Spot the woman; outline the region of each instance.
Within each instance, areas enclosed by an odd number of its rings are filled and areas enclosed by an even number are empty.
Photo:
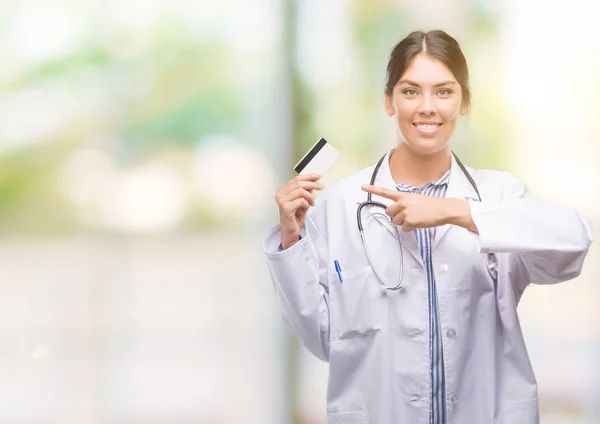
[[[590,223],[572,209],[532,199],[523,182],[507,172],[468,169],[452,154],[450,144],[459,116],[469,112],[470,94],[467,64],[457,42],[443,31],[413,32],[395,47],[389,60],[385,93],[385,111],[398,122],[398,144],[380,162],[334,184],[314,200],[310,192],[323,189],[318,175],[297,176],[280,188],[276,196],[281,222],[263,241],[271,274],[286,322],[308,350],[329,364],[327,423],[417,424],[472,423],[530,424],[539,422],[536,383],[515,309],[528,283],[552,284],[578,277],[592,238]],[[360,210],[368,249],[363,245],[357,226],[357,209],[368,193],[385,208],[369,204]],[[399,252],[396,237],[403,243]]]

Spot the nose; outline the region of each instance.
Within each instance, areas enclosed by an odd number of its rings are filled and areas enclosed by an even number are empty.
[[[423,96],[422,95],[422,99],[419,105],[419,113],[429,116],[434,114],[436,113],[436,109],[434,100],[431,95],[427,94]]]

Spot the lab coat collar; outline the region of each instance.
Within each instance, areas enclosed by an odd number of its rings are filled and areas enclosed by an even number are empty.
[[[476,192],[465,174],[458,164],[453,153],[450,174],[450,179],[445,198],[454,198],[463,200],[474,199],[478,200],[478,196]],[[433,244],[433,248],[434,250],[440,241],[452,226],[453,225],[447,224],[437,228],[436,235]],[[475,179],[472,173],[472,170],[465,166],[468,172],[470,172],[473,179]]]

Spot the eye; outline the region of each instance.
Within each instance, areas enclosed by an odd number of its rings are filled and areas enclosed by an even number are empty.
[[[411,88],[410,88],[403,90],[403,94],[407,95],[408,96],[416,96],[418,94],[417,91]]]
[[[449,95],[452,94],[452,90],[445,88],[443,88],[438,91],[438,94],[444,97]]]

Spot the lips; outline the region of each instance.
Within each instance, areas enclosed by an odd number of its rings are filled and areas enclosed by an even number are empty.
[[[437,134],[438,133],[440,128],[443,124],[440,123],[418,122],[412,124],[416,128],[417,132],[423,135],[433,136]]]

